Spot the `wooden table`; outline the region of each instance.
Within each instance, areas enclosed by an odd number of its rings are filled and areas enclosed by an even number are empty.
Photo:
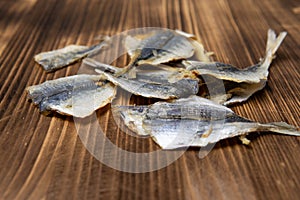
[[[271,68],[267,87],[253,96],[246,103],[233,106],[233,110],[243,116],[261,122],[282,121],[300,127],[299,85],[300,35],[300,2],[295,0],[282,1],[278,0],[211,0],[207,1],[189,0],[168,0],[123,1],[111,0],[107,1],[93,0],[86,1],[56,0],[47,1],[27,0],[0,0],[0,7],[0,131],[0,199],[190,199],[300,199],[300,138],[273,134],[257,133],[249,137],[252,141],[250,146],[242,145],[238,138],[229,139],[217,143],[212,151],[203,160],[198,157],[199,148],[190,148],[180,158],[170,165],[160,170],[144,173],[129,173],[118,171],[106,166],[92,156],[86,149],[79,138],[72,117],[68,117],[56,115],[49,117],[40,114],[38,110],[26,97],[25,87],[57,78],[76,74],[80,64],[51,73],[45,73],[33,60],[33,56],[40,52],[64,47],[69,44],[91,45],[95,43],[95,38],[100,35],[113,35],[125,30],[141,27],[162,27],[181,30],[195,34],[209,51],[215,52],[215,60],[233,64],[241,67],[256,63],[264,55],[267,29],[272,28],[277,32],[285,30],[289,33],[278,51],[278,55]],[[142,141],[123,132],[111,120],[110,106],[98,111],[98,116],[102,116],[106,133],[113,142],[122,148],[135,152],[159,149],[150,139]]]

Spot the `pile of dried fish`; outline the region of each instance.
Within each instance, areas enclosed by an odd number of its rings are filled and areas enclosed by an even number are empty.
[[[287,33],[282,31],[277,38],[273,30],[269,29],[265,56],[258,64],[241,69],[225,63],[213,62],[210,56],[212,53],[205,50],[202,44],[198,42],[195,36],[181,31],[162,30],[138,35],[128,35],[123,42],[130,57],[130,61],[127,66],[117,67],[99,62],[90,56],[109,44],[109,38],[91,47],[72,45],[61,49],[35,55],[35,60],[47,71],[53,71],[83,59],[83,63],[91,67],[98,74],[82,74],[45,82],[39,85],[31,86],[27,89],[29,97],[33,103],[39,106],[41,112],[56,111],[60,113],[77,117],[85,117],[90,115],[96,110],[110,103],[115,96],[117,86],[133,94],[149,98],[156,98],[164,100],[151,105],[137,106],[114,106],[112,110],[122,118],[127,127],[139,135],[149,135],[164,149],[171,149],[189,146],[205,146],[220,140],[257,131],[269,131],[291,135],[300,136],[300,132],[294,127],[283,122],[263,124],[246,119],[237,115],[230,109],[224,106],[231,104],[245,101],[255,92],[264,88],[268,77],[268,70],[276,52]],[[211,88],[216,91],[213,96],[199,92],[206,88],[208,82],[215,87]]]

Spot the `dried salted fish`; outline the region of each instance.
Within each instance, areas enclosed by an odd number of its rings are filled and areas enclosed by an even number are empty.
[[[257,64],[253,66],[248,67],[244,69],[240,69],[231,65],[218,62],[210,62],[188,61],[183,62],[187,70],[193,71],[201,75],[209,75],[222,80],[226,81],[225,85],[229,85],[230,90],[227,89],[227,93],[231,95],[227,96],[232,98],[228,100],[223,103],[226,105],[237,102],[241,102],[247,100],[251,95],[257,91],[262,89],[265,85],[268,77],[268,70],[271,63],[274,58],[274,55],[277,50],[285,37],[287,33],[285,32],[280,33],[277,38],[273,30],[269,30],[265,57]]]
[[[85,117],[91,114],[96,110],[110,103],[115,94],[115,86],[109,82],[107,82],[105,78],[98,75],[76,75],[68,77],[60,78],[55,80],[47,81],[39,85],[31,86],[27,88],[28,93],[28,97],[32,100],[34,104],[38,105],[41,112],[47,113],[51,111],[56,111],[62,114],[71,115],[77,117]]]
[[[129,35],[125,38],[124,44],[131,59],[130,63],[123,70],[119,75],[124,74],[131,70],[129,74],[129,78],[135,78],[135,71],[133,70],[137,65],[146,64],[150,64],[155,65],[172,61],[186,59],[193,56],[195,50],[193,46],[187,37],[180,34],[175,31],[168,30],[160,31],[153,31],[149,33],[141,35],[138,35],[134,37]]]
[[[120,115],[126,125],[133,131],[140,135],[149,135],[164,149],[172,149],[191,146],[203,147],[211,143],[214,143],[224,139],[247,134],[247,133],[259,131],[269,131],[289,135],[300,136],[300,132],[294,127],[283,122],[279,122],[263,124],[246,119],[237,115],[230,109],[207,99],[196,96],[190,96],[192,97],[175,100],[171,102],[160,102],[147,106],[116,106],[112,109]]]
[[[105,75],[107,79],[116,85],[133,94],[145,97],[152,98],[169,99],[185,97],[198,93],[198,79],[176,77],[175,75],[178,74],[178,70],[165,70],[171,67],[164,66],[142,65],[137,72],[135,79],[128,79],[128,73],[118,77],[114,74],[107,73],[96,68],[96,72]],[[148,70],[142,68],[148,67]],[[168,80],[172,78],[172,82]]]
[[[35,61],[40,64],[43,68],[45,70],[48,72],[54,71],[74,63],[89,55],[105,46],[107,44],[104,42],[102,42],[98,44],[90,47],[86,46],[76,45],[70,45],[65,47],[61,49],[45,52],[38,54],[34,57]]]
[[[165,30],[163,31],[155,31],[149,34],[137,37],[127,36],[125,40],[125,46],[127,49],[128,53],[131,57],[130,66],[138,65],[147,63],[148,64],[152,64],[154,65],[171,61],[185,59],[191,57],[194,53],[194,48],[191,44],[186,37],[175,32],[170,30]],[[142,36],[142,39],[138,38]]]
[[[129,92],[133,94],[138,95],[145,97],[152,98],[169,99],[185,97],[198,93],[198,81],[191,79],[182,79],[176,82],[172,83],[165,83],[167,82],[161,79],[161,83],[146,81],[135,79],[130,79],[122,77],[116,77],[107,73],[101,72],[106,76],[108,80],[124,89]]]
[[[268,70],[271,63],[274,58],[274,55],[285,37],[287,33],[285,32],[280,33],[278,37],[276,38],[275,32],[269,29],[268,34],[268,38],[265,57],[257,64],[243,69],[238,68],[229,64],[222,63],[218,62],[207,62],[209,63],[194,61],[188,61],[184,62],[188,70],[193,70],[197,71],[200,75],[211,75],[219,79],[231,81],[239,83],[241,82],[252,83],[258,83],[262,80],[267,80],[268,74]]]
[[[144,64],[140,65],[138,69],[135,70],[135,78],[133,79],[130,75],[130,71],[120,76],[118,74],[122,68],[120,68],[98,62],[90,58],[86,59],[83,62],[86,64],[93,67],[97,73],[104,75],[111,82],[116,85],[133,94],[141,96],[150,98],[171,99],[185,97],[198,93],[198,85],[199,79],[195,76],[184,77],[184,69],[179,69],[164,65],[161,64],[157,65]]]

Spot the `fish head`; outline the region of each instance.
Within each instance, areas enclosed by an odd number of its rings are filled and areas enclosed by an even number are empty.
[[[115,106],[112,109],[113,114],[114,112],[114,116],[115,116],[122,120],[129,129],[141,136],[146,136],[150,134],[146,133],[143,127],[143,121],[149,108],[146,106]]]

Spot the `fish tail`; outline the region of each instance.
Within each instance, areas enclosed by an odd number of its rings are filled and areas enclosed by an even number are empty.
[[[262,124],[261,125],[261,131],[269,131],[278,133],[287,135],[300,136],[300,130],[295,127],[284,122],[272,122],[274,123]]]
[[[281,32],[278,36],[277,38],[276,35],[274,31],[275,30],[269,29],[268,32],[268,38],[267,43],[266,50],[267,54],[269,52],[271,52],[273,56],[274,55],[282,42],[286,36],[287,34],[287,32]]]
[[[269,70],[268,69],[271,63],[274,58],[274,56],[279,47],[286,36],[287,34],[287,32],[282,32],[276,37],[274,30],[270,29],[268,31],[268,36],[266,48],[266,54],[264,58],[261,63],[262,68],[265,68],[265,70]]]

